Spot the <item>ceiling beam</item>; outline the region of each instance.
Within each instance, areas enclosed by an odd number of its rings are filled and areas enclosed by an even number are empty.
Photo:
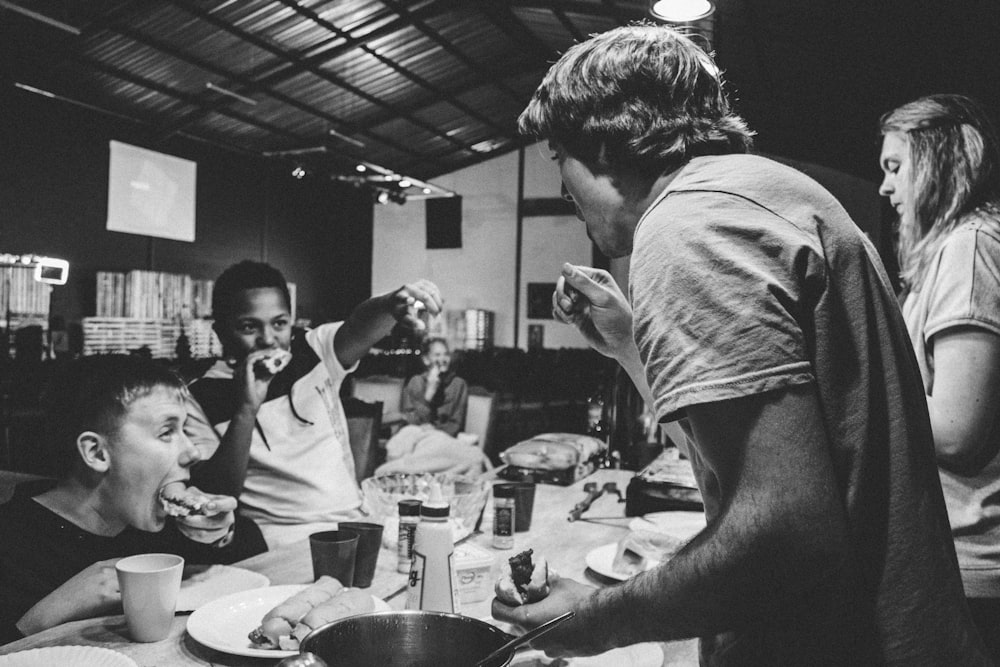
[[[239,82],[241,94],[264,94],[282,103],[305,112],[348,132],[361,134],[369,139],[401,152],[417,155],[415,151],[408,147],[361,128],[353,127],[349,123],[326,112],[301,102],[281,93],[259,85],[235,73],[191,55],[129,26],[123,25],[109,16],[90,15],[88,28],[94,27],[119,34],[147,47],[154,49],[227,80]],[[232,105],[231,99],[209,100],[195,96],[196,102],[190,102],[196,109],[179,119],[159,127],[157,140],[162,141],[212,113],[221,113]],[[314,136],[305,141],[317,141]]]
[[[300,6],[296,0],[277,0],[294,11],[345,40],[418,86],[422,87],[440,100],[448,103],[466,115],[489,127],[494,131],[510,138],[512,135],[510,127],[503,127],[491,119],[481,114],[443,90],[392,60],[379,54],[373,49],[364,44],[311,10]]]
[[[601,0],[600,4],[583,0],[508,0],[505,4],[512,8],[518,7],[540,9],[552,9],[556,5],[564,12],[581,15],[615,19],[620,22],[629,22],[649,17],[645,9],[645,3],[631,3],[632,5],[641,4],[642,8],[638,9],[631,7],[626,9],[621,7],[619,3],[608,0]]]
[[[146,88],[181,101],[192,106],[197,106],[202,102],[195,96],[123,70],[81,54],[77,60],[82,64],[124,81]],[[308,139],[284,128],[270,124],[230,109],[219,109],[218,113],[263,130],[301,142]]]
[[[549,9],[561,24],[570,34],[576,42],[581,42],[587,38],[570,19],[563,9],[554,3],[550,3]]]
[[[277,65],[262,65],[261,69],[265,71],[258,72],[251,70],[248,74],[267,84],[284,81],[305,71],[304,65],[319,66],[354,49],[355,45],[344,43],[336,37],[321,41],[304,49],[298,53],[300,64],[283,62]],[[412,25],[411,21],[394,14],[397,18],[363,34],[357,34],[370,25],[382,21],[381,17],[373,18],[348,31],[359,46],[392,35]],[[411,13],[421,19],[438,15],[460,5],[465,0],[434,0]],[[269,66],[271,71],[264,73]]]
[[[540,39],[506,6],[493,0],[469,0],[469,4],[477,9],[494,24],[541,62],[552,62],[559,54]]]
[[[227,22],[187,0],[168,0],[174,5],[180,7],[194,16],[281,59],[301,64],[310,73],[342,89],[347,91],[377,107],[386,110],[394,116],[399,117],[457,147],[472,150],[469,145],[441,131],[434,126],[421,120],[391,104],[387,103],[342,79],[314,66],[306,66],[298,56],[286,51],[267,40],[239,28]]]
[[[500,90],[511,99],[519,103],[525,103],[523,96],[508,86],[502,79],[499,70],[488,69],[480,65],[443,37],[435,30],[429,26],[417,15],[406,8],[402,3],[395,0],[382,0],[383,4],[390,8],[419,31],[429,38],[479,76],[487,83]],[[464,1],[462,6],[467,6],[468,0]]]

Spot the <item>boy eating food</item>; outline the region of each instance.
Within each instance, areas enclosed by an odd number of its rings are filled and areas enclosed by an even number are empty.
[[[61,473],[57,481],[45,480],[20,485],[11,501],[0,508],[0,636],[0,645],[68,621],[121,612],[121,602],[114,565],[119,558],[144,552],[167,552],[182,555],[188,563],[231,563],[266,550],[260,532],[251,520],[235,519],[236,499],[227,496],[206,494],[188,485],[190,467],[201,455],[184,433],[186,391],[180,378],[149,360],[137,356],[109,355],[76,360],[53,384],[47,398],[53,453]],[[187,515],[172,516],[174,503],[188,505]]]
[[[306,538],[312,532],[336,528],[339,521],[358,518],[361,500],[340,392],[341,383],[371,346],[390,333],[397,323],[413,331],[425,328],[417,313],[418,303],[434,315],[441,311],[441,299],[436,285],[423,279],[386,294],[374,296],[356,306],[344,322],[323,324],[307,331],[293,330],[289,289],[281,272],[266,263],[244,261],[227,268],[214,283],[212,303],[215,330],[222,344],[224,356],[191,384],[189,435],[210,457],[192,471],[197,482],[204,489],[239,497],[242,512],[257,522],[271,548]],[[291,355],[276,367],[263,361],[283,352]]]

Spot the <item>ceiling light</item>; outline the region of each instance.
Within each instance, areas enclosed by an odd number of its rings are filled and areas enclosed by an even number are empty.
[[[507,142],[502,139],[488,139],[474,144],[469,147],[472,151],[479,153],[489,153],[503,146]]]
[[[355,168],[357,172],[362,173],[368,170],[366,166],[362,164],[358,164]]]
[[[305,169],[301,166],[296,166],[291,173],[292,176],[297,179],[301,179],[305,177],[307,173]]]
[[[656,19],[672,23],[686,23],[701,20],[712,14],[715,8],[709,0],[651,0],[649,13]]]
[[[220,86],[209,81],[205,85],[206,89],[211,90],[246,104],[253,106],[257,105],[257,101],[253,99]]]
[[[430,188],[426,188],[426,187],[422,189],[422,193],[425,194],[431,194],[432,190]]]
[[[72,34],[77,35],[81,34],[81,29],[63,22],[54,19],[44,14],[30,10],[17,4],[4,0],[0,0],[0,9],[6,9]]]
[[[404,179],[399,181],[399,187],[404,188],[408,188],[412,185],[411,181],[407,180],[408,179]]]

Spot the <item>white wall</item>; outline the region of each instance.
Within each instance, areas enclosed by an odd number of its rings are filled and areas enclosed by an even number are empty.
[[[372,293],[383,293],[422,276],[440,286],[448,310],[478,308],[495,311],[494,344],[504,347],[514,346],[514,326],[518,164],[516,152],[434,179],[434,183],[462,195],[462,249],[426,250],[425,205],[420,201],[375,206],[372,281]],[[524,218],[523,227],[519,347],[527,348],[527,324],[544,325],[544,347],[587,347],[583,339],[573,328],[551,320],[527,320],[527,283],[532,282],[555,283],[563,262],[591,264],[591,245],[582,223],[572,216]],[[525,198],[558,197],[561,189],[557,167],[549,160],[548,151],[530,146],[525,153]]]

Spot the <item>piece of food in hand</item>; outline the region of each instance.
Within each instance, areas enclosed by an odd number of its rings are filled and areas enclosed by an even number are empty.
[[[574,306],[580,301],[583,295],[578,289],[565,281],[565,277],[560,275],[557,280],[556,291],[563,294],[568,298]]]
[[[289,351],[282,349],[274,349],[267,352],[266,356],[258,359],[254,362],[254,367],[255,373],[261,376],[272,376],[277,374],[287,366],[293,356]]]
[[[508,563],[504,564],[502,573],[495,586],[495,594],[501,601],[510,606],[516,606],[540,601],[548,596],[550,590],[548,565],[546,559],[540,556],[532,558],[533,550],[529,549],[508,559]]]
[[[347,589],[335,578],[324,576],[269,611],[263,618],[260,626],[250,632],[249,637],[255,648],[289,650],[298,650],[299,642],[315,628],[338,619],[374,610],[374,601],[370,593],[357,589]]]
[[[201,493],[189,490],[183,482],[175,482],[166,485],[159,490],[159,499],[166,513],[171,516],[178,517],[184,517],[194,515],[205,515],[209,499]]]
[[[647,570],[670,558],[678,550],[683,546],[684,541],[672,536],[656,531],[637,530],[632,531],[619,542],[612,564],[612,571],[623,576],[630,576]]]

